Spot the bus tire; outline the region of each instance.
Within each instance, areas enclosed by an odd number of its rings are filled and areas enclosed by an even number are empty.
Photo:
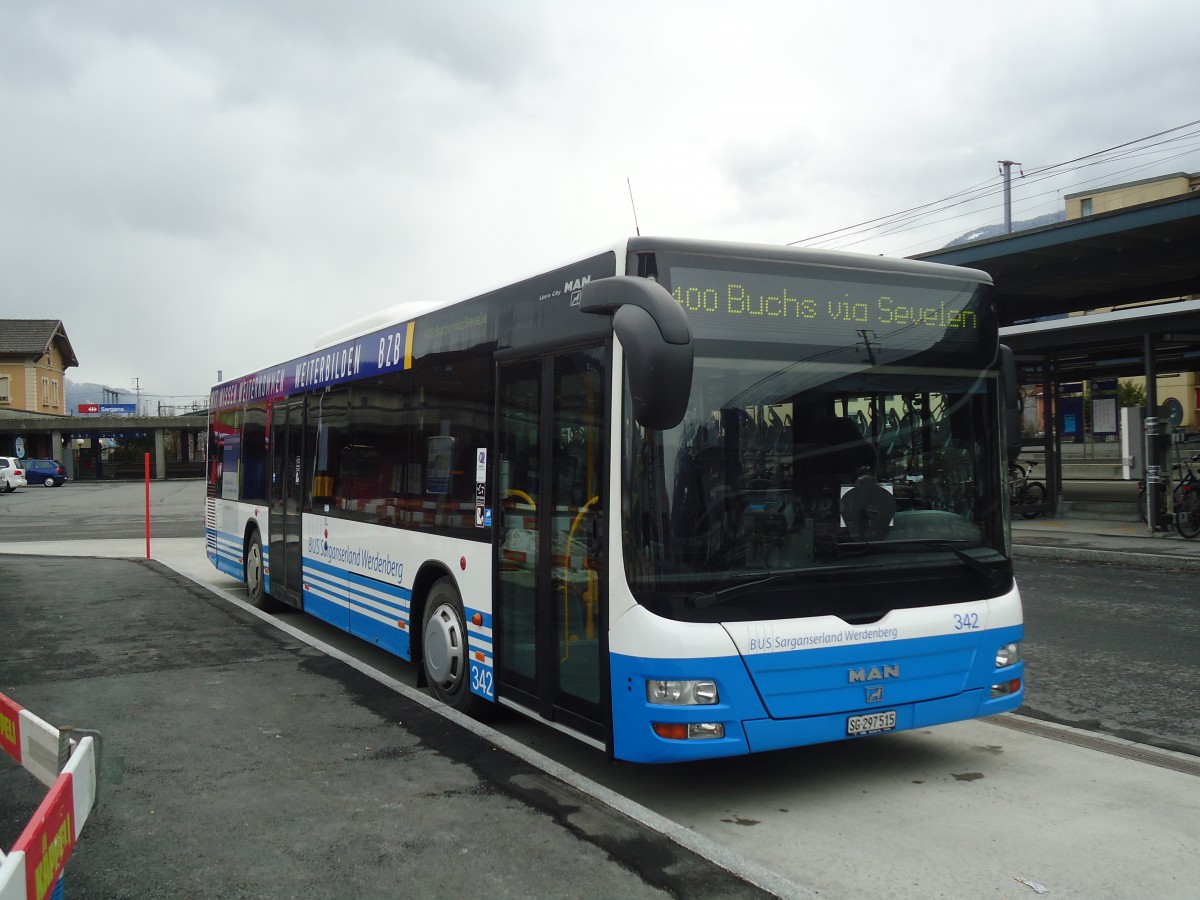
[[[433,584],[426,599],[422,627],[422,665],[429,687],[440,701],[462,713],[472,715],[481,709],[481,699],[470,692],[470,672],[465,615],[462,601],[452,579],[444,576]]]
[[[270,595],[266,593],[265,586],[262,545],[260,533],[255,529],[251,534],[247,549],[244,567],[244,579],[248,601],[257,608],[264,611],[272,611],[279,608],[279,604]]]

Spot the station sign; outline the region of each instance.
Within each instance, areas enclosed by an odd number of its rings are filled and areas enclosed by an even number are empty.
[[[136,412],[136,404],[78,404],[78,410],[80,414],[132,414]]]

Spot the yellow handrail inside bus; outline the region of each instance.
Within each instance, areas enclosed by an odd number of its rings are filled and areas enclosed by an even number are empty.
[[[562,662],[569,658],[569,598],[570,588],[571,554],[574,536],[585,515],[600,498],[598,494],[590,499],[577,513],[568,532],[563,578],[563,625],[564,633]],[[595,607],[598,600],[595,572],[588,572],[589,587],[584,593],[584,600],[586,608],[586,639],[595,639]]]
[[[518,489],[510,489],[506,492],[508,496],[515,496],[527,502],[532,508],[536,510],[536,502],[526,493]]]

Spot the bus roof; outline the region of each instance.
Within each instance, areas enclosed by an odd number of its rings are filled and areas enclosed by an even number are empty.
[[[627,247],[630,252],[649,251],[706,254],[736,258],[791,262],[801,262],[812,265],[876,271],[912,276],[943,277],[992,284],[992,276],[981,270],[938,264],[931,264],[925,261],[852,252],[770,244],[701,240],[664,237],[639,237],[629,238]]]
[[[653,236],[637,236],[622,239],[595,252],[615,251],[619,258],[627,252],[654,251],[706,254],[739,258],[805,262],[809,264],[833,267],[848,267],[901,274],[949,277],[991,283],[991,277],[983,271],[915,260],[858,253],[769,244]],[[320,334],[313,349],[319,349],[456,304],[467,298],[457,297],[450,299],[412,302],[389,307]],[[495,289],[523,279],[518,278],[493,285]],[[574,257],[561,263],[574,262]]]
[[[982,271],[916,260],[779,245],[647,236],[628,237],[587,257],[577,257],[522,279],[506,281],[492,289],[447,301],[416,301],[390,307],[320,335],[314,349],[296,358],[217,385],[211,393],[218,406],[239,397],[276,395],[292,383],[285,371],[288,367],[305,376],[309,368],[337,373],[339,367],[332,362],[340,353],[361,366],[364,350],[357,342],[369,335],[382,333],[408,323],[408,338],[398,333],[390,338],[397,347],[402,343],[410,355],[413,349],[411,324],[418,318],[484,298],[502,291],[542,280],[558,271],[591,263],[591,278],[606,277],[604,265],[597,271],[594,263],[608,255],[607,274],[624,274],[627,255],[642,252],[659,252],[676,256],[711,256],[732,259],[787,262],[816,267],[883,273],[904,278],[940,278],[959,282],[991,284],[991,277]]]

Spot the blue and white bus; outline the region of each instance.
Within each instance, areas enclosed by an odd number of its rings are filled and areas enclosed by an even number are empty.
[[[209,557],[220,570],[244,581],[251,601],[261,607],[292,605],[415,663],[422,683],[446,704],[472,714],[498,703],[545,721],[625,761],[666,762],[749,753],[924,727],[1011,710],[1023,699],[1022,608],[1012,569],[1005,473],[1005,377],[990,278],[976,271],[911,261],[771,246],[635,237],[603,252],[488,293],[411,318],[361,327],[300,357],[216,386],[211,395],[206,536]]]

